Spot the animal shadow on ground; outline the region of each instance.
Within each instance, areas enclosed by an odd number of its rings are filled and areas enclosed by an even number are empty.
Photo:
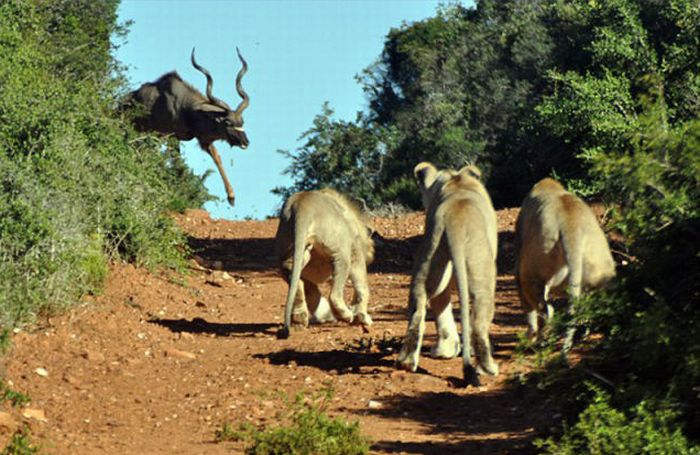
[[[189,236],[188,243],[193,252],[194,259],[203,267],[227,271],[254,271],[277,270],[277,265],[275,253],[274,238],[225,239],[215,239],[197,238]]]
[[[152,318],[148,322],[162,326],[170,330],[175,333],[185,332],[193,334],[214,334],[218,336],[229,336],[252,337],[257,333],[264,333],[268,335],[273,335],[279,324],[267,323],[215,323],[209,322],[201,318],[195,318],[190,321],[183,319],[166,319]]]
[[[450,453],[469,454],[533,454],[538,452],[531,442],[538,435],[533,431],[544,419],[553,420],[551,413],[546,412],[543,404],[545,400],[540,391],[514,386],[498,390],[460,394],[447,391],[443,392],[424,392],[411,396],[399,393],[381,400],[382,407],[369,411],[358,411],[364,413],[369,412],[380,417],[390,419],[411,419],[420,423],[426,428],[426,434],[451,434],[451,442],[437,442],[433,440],[422,442],[403,442],[393,437],[377,441],[372,445],[371,450],[394,453],[446,454]]]
[[[259,359],[268,359],[272,365],[286,365],[292,362],[300,366],[310,366],[328,372],[334,372],[338,374],[374,374],[379,367],[393,367],[394,363],[391,357],[387,358],[385,353],[355,352],[338,349],[314,352],[302,352],[290,349],[286,349],[281,351],[254,355],[253,357]]]
[[[372,236],[375,241],[375,260],[369,267],[369,273],[381,273],[410,274],[413,266],[415,252],[418,248],[421,242],[422,236],[415,236],[404,239],[385,238],[376,233]]]

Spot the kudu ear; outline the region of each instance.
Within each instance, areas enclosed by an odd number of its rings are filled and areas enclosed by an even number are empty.
[[[198,109],[204,112],[220,113],[222,114],[227,112],[227,110],[222,107],[215,104],[209,103],[203,103]]]
[[[421,162],[415,166],[414,171],[414,175],[422,192],[434,184],[437,174],[437,170],[435,166],[431,163],[427,162]]]
[[[479,180],[481,179],[482,174],[480,170],[477,166],[472,164],[468,164],[461,168],[458,172],[458,174],[463,175],[468,175],[475,178]]]

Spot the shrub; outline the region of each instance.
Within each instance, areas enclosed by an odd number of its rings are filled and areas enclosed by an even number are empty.
[[[302,393],[297,394],[293,402],[289,404],[288,426],[281,425],[274,427],[257,429],[250,424],[242,426],[239,432],[233,432],[230,427],[225,426],[217,435],[217,439],[242,439],[248,442],[245,453],[259,455],[313,454],[344,455],[359,455],[368,453],[368,443],[360,434],[358,422],[349,423],[340,418],[330,418],[324,410],[333,392],[328,388],[312,396],[306,396]]]
[[[0,383],[0,402],[9,401],[13,406],[18,407],[25,405],[31,401],[28,396],[20,392],[14,390],[4,383]]]
[[[584,453],[595,455],[600,454],[636,455],[643,454],[653,455],[700,453],[692,447],[679,429],[674,427],[675,413],[669,410],[655,408],[645,401],[641,402],[627,415],[611,406],[609,395],[593,386],[594,393],[592,403],[579,415],[579,419],[573,427],[566,429],[563,437],[558,442],[553,438],[536,440],[535,445],[543,450],[544,454],[573,455]]]
[[[119,40],[126,28],[116,23],[117,1],[92,2],[87,0],[47,2],[30,0],[0,2],[0,196],[0,328],[33,321],[39,313],[56,311],[75,303],[83,294],[100,292],[106,273],[108,260],[121,258],[149,266],[176,266],[182,263],[185,239],[164,212],[198,206],[208,198],[201,179],[186,170],[182,160],[155,138],[136,134],[131,127],[113,114],[123,88],[118,66],[111,55],[112,39]]]
[[[24,426],[24,428],[14,433],[9,443],[2,451],[1,455],[31,455],[39,452],[39,447],[35,445],[31,442],[31,434],[28,428]]]
[[[667,124],[664,103],[651,103],[639,121],[640,126],[630,141],[634,146],[632,151],[602,150],[592,158],[593,172],[619,208],[612,223],[626,238],[627,257],[632,258],[629,266],[622,268],[614,286],[610,289],[590,294],[576,302],[575,322],[603,335],[597,341],[590,357],[578,367],[595,369],[615,391],[609,398],[595,395],[592,403],[578,418],[578,422],[566,431],[559,444],[550,446],[565,453],[574,453],[583,447],[586,452],[604,453],[617,437],[629,449],[629,453],[687,453],[691,446],[681,435],[679,428],[684,428],[688,437],[700,433],[700,399],[696,388],[700,379],[700,261],[700,121],[695,120],[674,126]],[[643,437],[644,432],[656,426],[656,430]]]

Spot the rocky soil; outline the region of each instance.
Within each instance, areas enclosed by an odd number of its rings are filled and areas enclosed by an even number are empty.
[[[278,421],[286,399],[301,391],[316,391],[328,385],[335,391],[328,412],[360,423],[361,431],[370,439],[372,453],[478,454],[535,453],[532,443],[539,429],[560,425],[558,415],[549,409],[540,391],[514,386],[512,379],[527,370],[527,364],[513,356],[518,333],[526,331],[512,274],[513,228],[517,210],[499,210],[499,267],[496,319],[491,332],[501,376],[484,380],[481,388],[461,387],[461,360],[434,360],[427,355],[435,339],[434,324],[429,323],[419,373],[409,373],[393,368],[397,345],[407,326],[405,315],[412,258],[422,231],[423,215],[418,213],[374,220],[383,241],[377,247],[377,260],[370,268],[372,332],[364,335],[360,327],[333,323],[295,331],[289,339],[279,341],[275,335],[281,323],[287,287],[275,269],[273,239],[278,220],[252,221],[212,220],[205,211],[191,211],[177,217],[195,251],[187,274],[151,271],[121,263],[113,263],[104,294],[85,298],[80,306],[64,314],[40,322],[36,328],[15,333],[5,364],[5,379],[12,389],[25,393],[32,401],[24,407],[12,408],[6,403],[0,414],[0,431],[3,447],[13,430],[26,424],[44,453],[77,454],[242,453],[243,442],[215,443],[215,431],[227,422],[272,425]]]

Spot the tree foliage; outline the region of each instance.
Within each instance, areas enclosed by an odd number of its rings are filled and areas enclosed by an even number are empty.
[[[518,205],[529,188],[542,177],[554,174],[583,196],[597,196],[615,207],[612,225],[626,239],[621,252],[632,264],[622,269],[615,288],[582,299],[576,319],[604,335],[596,345],[595,364],[616,390],[599,403],[596,397],[558,445],[550,439],[548,447],[551,452],[592,452],[623,437],[632,448],[657,443],[652,453],[690,445],[676,430],[684,427],[688,436],[700,434],[700,403],[697,392],[700,376],[700,202],[700,4],[690,0],[574,0],[479,0],[473,9],[452,3],[439,8],[434,17],[390,30],[381,56],[358,77],[369,98],[369,111],[360,115],[361,122],[316,123],[312,135],[321,137],[339,127],[356,135],[373,134],[371,153],[382,166],[368,169],[372,179],[373,205],[394,202],[419,207],[411,172],[417,162],[425,160],[456,168],[471,160],[483,168],[488,189],[497,205]],[[343,135],[320,146],[308,141],[301,156],[333,156],[336,161],[347,151]],[[297,174],[300,155],[290,154],[299,189],[315,187],[313,162]],[[655,422],[663,426],[655,433],[644,433]],[[607,419],[615,429],[598,424],[597,419]],[[343,179],[337,172],[327,185]],[[355,195],[355,186],[342,188]]]
[[[118,39],[126,30],[116,22],[117,1],[69,1],[9,0],[0,4],[0,325],[7,326],[31,320],[41,311],[52,311],[75,302],[86,292],[99,292],[106,273],[107,259],[119,256],[148,265],[177,264],[181,255],[182,238],[164,213],[167,208],[199,204],[207,197],[199,181],[179,163],[161,152],[163,146],[158,139],[135,135],[131,128],[113,115],[119,93],[123,92],[117,64],[112,57],[112,38]]]
[[[278,152],[291,159],[292,164],[283,172],[293,177],[292,187],[273,189],[274,193],[286,198],[295,192],[328,187],[332,187],[347,194],[351,194],[369,205],[376,205],[379,201],[378,196],[375,192],[382,166],[383,146],[379,135],[368,128],[362,127],[362,118],[358,118],[357,124],[333,119],[333,111],[327,103],[323,106],[322,113],[316,116],[312,127],[299,138],[305,143],[293,154],[283,149]]]
[[[586,160],[601,147],[630,150],[629,133],[637,129],[643,108],[639,100],[651,92],[662,95],[671,124],[698,116],[699,60],[697,5],[690,1],[657,2],[649,0],[578,1],[538,0],[529,2],[482,0],[473,9],[452,3],[439,8],[434,17],[390,30],[381,56],[357,78],[369,97],[369,110],[355,122],[345,122],[343,128],[364,129],[378,141],[365,153],[378,154],[382,167],[374,183],[375,205],[394,201],[418,208],[418,200],[410,171],[418,161],[429,160],[443,166],[459,167],[468,162],[476,162],[482,169],[496,205],[517,205],[534,182],[553,173],[584,194],[600,193]],[[325,144],[322,155],[340,157],[346,153],[343,137]],[[314,169],[295,174],[294,188],[314,187]],[[315,143],[304,144],[305,154],[287,153],[293,163],[314,151]],[[337,129],[339,122],[316,125],[308,133],[321,134],[320,128]]]

